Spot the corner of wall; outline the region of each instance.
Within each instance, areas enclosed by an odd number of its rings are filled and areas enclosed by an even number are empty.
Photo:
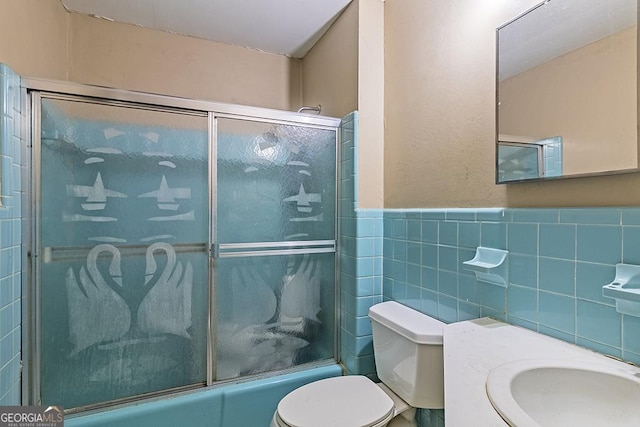
[[[353,0],[302,60],[302,72],[303,104],[312,106],[322,104],[322,114],[338,117],[344,116],[357,108],[358,100],[358,72],[357,68],[358,34],[358,0]]]
[[[370,306],[382,301],[382,256],[383,214],[381,209],[357,209],[357,181],[358,133],[359,112],[355,111],[344,118],[341,126],[340,155],[339,246],[341,301],[341,361],[345,366],[348,374],[366,375],[374,379],[376,375],[370,322],[368,318],[368,310]]]
[[[292,111],[296,111],[303,106],[303,92],[302,59],[290,58],[288,66],[289,94],[289,109]]]
[[[384,204],[384,129],[385,113],[384,109],[385,77],[384,65],[385,61],[384,42],[384,2],[376,0],[359,2],[358,31],[358,88],[359,136],[361,147],[367,147],[358,151],[359,178],[358,191],[359,197],[358,206],[364,208],[382,208]]]

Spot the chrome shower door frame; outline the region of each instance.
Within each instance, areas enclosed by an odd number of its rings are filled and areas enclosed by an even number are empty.
[[[216,155],[216,119],[222,117],[331,130],[335,131],[336,173],[336,194],[334,218],[335,226],[334,240],[307,242],[289,242],[271,247],[273,253],[291,254],[298,253],[322,253],[333,252],[335,261],[335,280],[334,359],[338,360],[340,323],[339,296],[339,265],[337,246],[339,229],[338,216],[339,132],[340,119],[330,117],[306,115],[293,112],[152,94],[48,80],[22,78],[22,93],[28,121],[23,130],[30,149],[30,157],[27,162],[29,184],[25,192],[23,212],[26,219],[25,233],[27,237],[23,257],[27,264],[22,286],[23,293],[22,312],[22,350],[23,358],[22,385],[22,404],[40,405],[41,370],[41,315],[40,304],[41,290],[40,259],[44,254],[40,253],[41,243],[41,191],[40,187],[41,171],[41,126],[40,107],[42,98],[83,101],[105,105],[136,108],[155,111],[189,114],[208,117],[208,161],[209,231],[207,248],[198,249],[208,252],[208,292],[209,296],[207,318],[207,371],[205,384],[187,386],[76,408],[68,412],[77,412],[152,398],[168,394],[216,384],[215,348],[216,338],[215,307],[215,257],[239,256],[226,251],[239,248],[216,245],[216,186],[217,182]]]

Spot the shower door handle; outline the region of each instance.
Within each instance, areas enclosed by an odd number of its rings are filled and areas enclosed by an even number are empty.
[[[214,259],[215,259],[219,258],[220,254],[220,247],[219,243],[215,242],[216,243],[212,243],[210,247],[210,257]]]
[[[335,240],[318,240],[316,241],[296,241],[262,242],[230,243],[215,243],[211,245],[211,257],[215,259],[222,258],[255,257],[260,256],[294,255],[298,255],[328,253],[335,253],[336,249]]]

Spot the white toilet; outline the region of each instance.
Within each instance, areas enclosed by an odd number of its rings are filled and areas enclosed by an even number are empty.
[[[324,379],[303,386],[286,395],[279,403],[270,427],[358,427],[415,426],[415,408],[441,409],[444,405],[443,333],[444,323],[393,301],[373,305],[368,312],[372,323],[373,343],[377,374],[382,383],[377,384],[364,376],[346,376]]]

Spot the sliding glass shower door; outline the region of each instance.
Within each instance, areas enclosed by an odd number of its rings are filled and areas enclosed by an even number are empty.
[[[31,264],[27,313],[22,317],[28,325],[25,404],[60,405],[68,411],[77,412],[281,370],[336,358],[336,147],[337,121],[235,106],[220,114],[203,102],[118,92],[110,100],[108,91],[91,88],[74,95],[40,89],[29,92],[33,117],[32,240],[28,256]]]
[[[217,118],[216,123],[217,178],[214,240],[216,249],[215,284],[216,354],[216,379],[221,380],[286,368],[306,363],[334,357],[335,325],[335,235],[336,131],[331,129],[272,123],[240,118]]]
[[[155,111],[130,105],[122,106],[83,99],[42,98],[40,112],[39,237],[40,399],[43,404],[59,404],[66,408],[79,407],[205,382],[206,376],[208,293],[208,116],[178,111]]]

